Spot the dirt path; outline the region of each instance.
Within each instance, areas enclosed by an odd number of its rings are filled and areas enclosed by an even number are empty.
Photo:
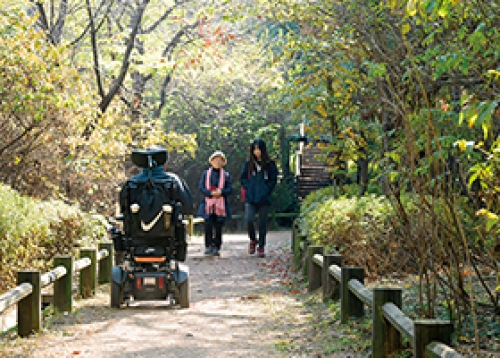
[[[277,261],[289,244],[290,232],[282,231],[269,233],[266,259],[247,255],[247,235],[225,234],[221,258],[204,257],[202,237],[194,237],[190,245],[187,263],[190,269],[191,291],[191,308],[184,310],[174,308],[163,302],[138,302],[125,309],[109,309],[108,287],[102,286],[95,298],[76,301],[77,311],[73,314],[49,319],[49,326],[35,337],[8,342],[1,347],[0,356],[37,357],[67,357],[72,356],[95,357],[280,357],[285,355],[275,348],[276,341],[290,328],[287,324],[275,324],[274,316],[279,307],[285,306],[287,310],[295,310],[292,321],[300,319],[300,305],[288,296],[279,294],[276,290],[283,289],[282,273],[273,271],[268,263]]]

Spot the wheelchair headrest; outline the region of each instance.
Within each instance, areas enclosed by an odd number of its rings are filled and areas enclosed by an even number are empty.
[[[168,152],[164,149],[156,149],[152,150],[132,150],[132,162],[137,166],[143,168],[151,168],[163,165],[167,161],[168,157]]]

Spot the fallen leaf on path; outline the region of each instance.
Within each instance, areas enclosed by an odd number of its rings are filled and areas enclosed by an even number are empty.
[[[257,294],[252,294],[246,297],[248,299],[257,299],[261,297]]]

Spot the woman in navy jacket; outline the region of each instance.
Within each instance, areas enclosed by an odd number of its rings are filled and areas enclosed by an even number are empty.
[[[241,171],[240,178],[241,186],[246,189],[245,200],[245,218],[247,225],[247,229],[250,241],[249,248],[249,253],[254,255],[258,243],[257,253],[259,257],[265,257],[265,253],[264,249],[266,244],[267,225],[268,217],[271,208],[272,200],[272,194],[277,182],[278,169],[274,161],[269,158],[265,142],[261,139],[255,139],[250,146],[249,158],[245,163]],[[257,239],[254,223],[257,212],[259,216],[258,226],[259,236]]]

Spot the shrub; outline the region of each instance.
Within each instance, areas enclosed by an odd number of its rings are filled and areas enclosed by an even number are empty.
[[[293,176],[289,176],[283,178],[278,182],[272,195],[273,197],[273,207],[276,213],[298,213],[300,209],[299,199],[297,195],[297,189],[295,180]],[[293,222],[294,218],[285,218],[281,217],[276,220],[278,224],[282,227],[291,227]]]
[[[0,292],[6,291],[15,285],[17,271],[27,269],[46,271],[50,270],[52,258],[56,255],[75,255],[77,247],[92,245],[105,235],[106,223],[103,217],[82,212],[79,208],[54,200],[45,202],[27,197],[22,196],[10,187],[0,184],[0,278]]]
[[[382,274],[392,272],[403,272],[407,271],[405,264],[409,258],[400,246],[395,228],[399,221],[389,201],[383,196],[370,195],[359,198],[355,197],[348,198],[344,196],[336,200],[333,196],[333,188],[329,187],[315,191],[306,197],[302,206],[299,220],[300,230],[316,245],[321,245],[325,247],[325,253],[342,253],[345,264],[364,267],[367,274]]]

